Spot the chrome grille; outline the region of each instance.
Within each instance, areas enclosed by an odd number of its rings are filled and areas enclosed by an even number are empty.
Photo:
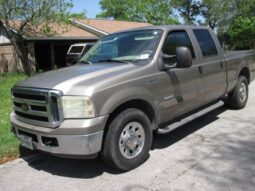
[[[13,105],[13,109],[16,115],[16,118],[19,120],[30,124],[42,126],[55,128],[55,127],[59,126],[63,119],[60,107],[60,98],[62,95],[61,91],[30,88],[13,87],[12,91]]]

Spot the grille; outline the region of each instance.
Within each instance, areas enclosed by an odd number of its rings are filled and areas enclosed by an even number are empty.
[[[60,104],[60,98],[62,95],[61,91],[30,88],[24,88],[16,87],[12,89],[13,107],[17,119],[24,122],[35,125],[54,128],[58,127],[61,123],[63,118],[62,116]]]

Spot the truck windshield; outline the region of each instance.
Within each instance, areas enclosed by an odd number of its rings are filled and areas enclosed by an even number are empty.
[[[148,30],[141,30],[133,31],[118,33],[106,36],[100,39],[81,59],[81,62],[98,63],[98,62],[121,61],[136,61],[147,60],[153,57],[154,54],[161,35],[163,30],[146,29]]]

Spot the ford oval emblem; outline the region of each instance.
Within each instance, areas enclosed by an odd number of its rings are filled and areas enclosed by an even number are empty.
[[[22,105],[21,103],[21,107],[24,111],[28,111],[29,110],[29,106],[28,105],[23,103]]]

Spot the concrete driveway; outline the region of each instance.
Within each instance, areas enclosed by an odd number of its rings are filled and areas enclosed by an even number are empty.
[[[249,102],[246,108],[238,111],[232,110],[222,107],[166,135],[157,135],[155,138],[154,149],[150,152],[150,156],[146,163],[134,170],[126,173],[121,173],[105,166],[99,159],[87,161],[85,160],[76,160],[62,159],[41,154],[31,158],[18,159],[9,163],[0,166],[0,191],[63,191],[68,190],[73,191],[80,190],[84,191],[111,190],[121,191],[170,190],[183,190],[188,191],[197,190],[206,191],[213,190],[218,191],[229,190],[233,191],[238,190],[250,191],[255,191],[255,82],[250,87],[250,95]]]

